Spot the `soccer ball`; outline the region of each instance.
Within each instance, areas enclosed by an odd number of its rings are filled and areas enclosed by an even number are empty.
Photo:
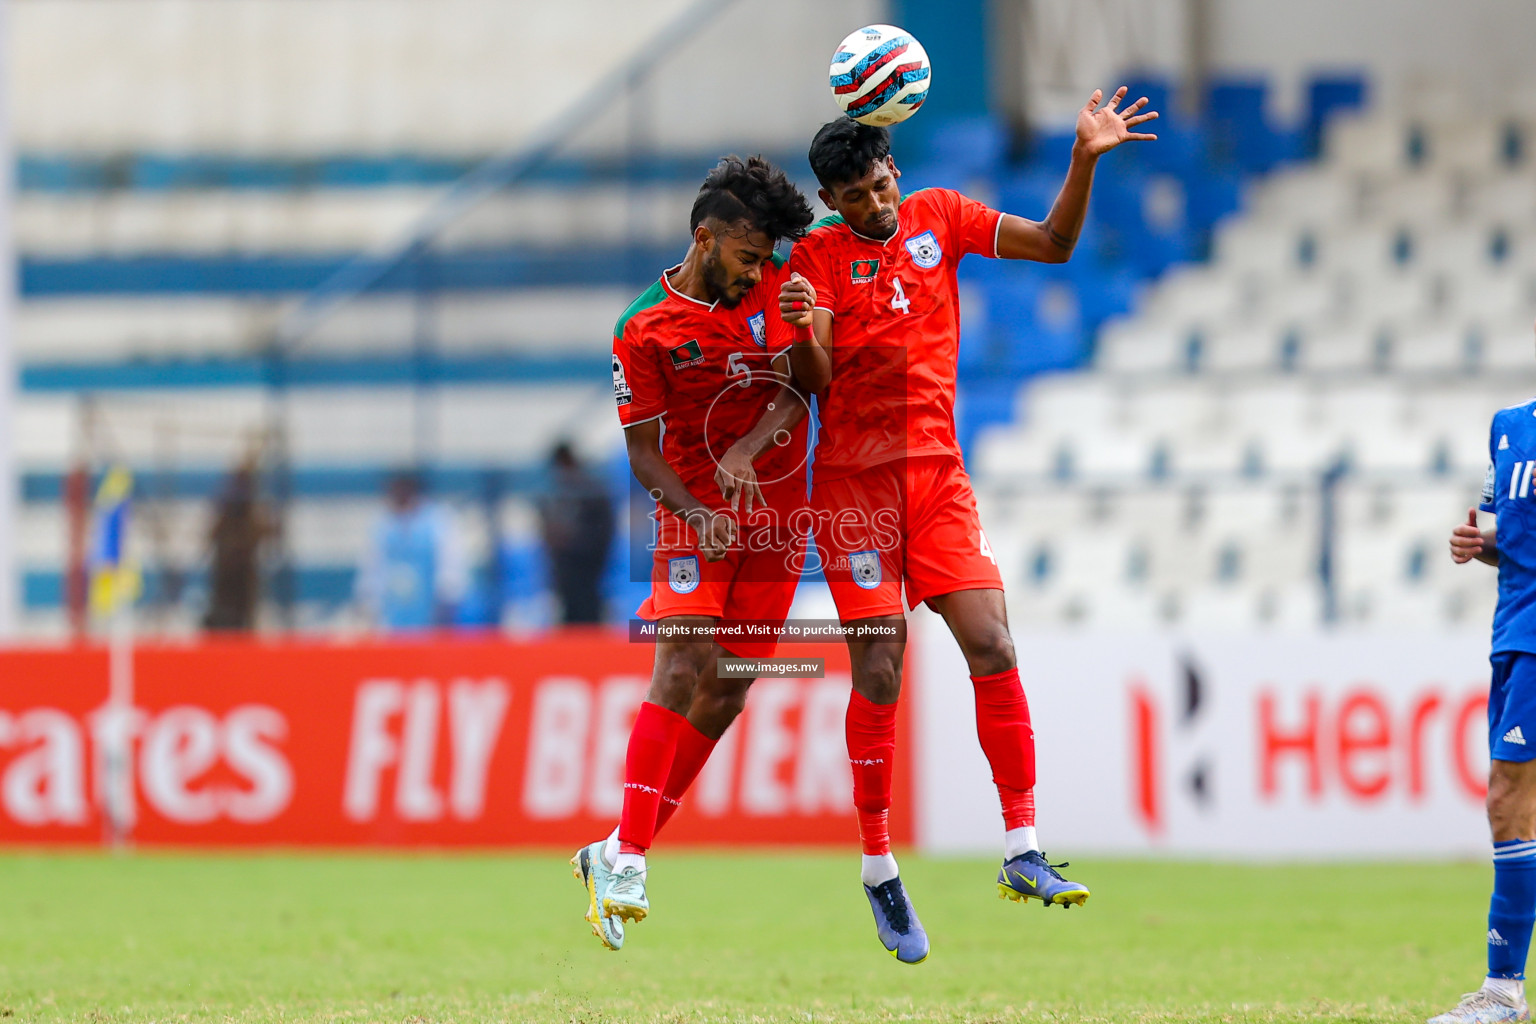
[[[887,126],[902,122],[913,114],[927,98],[931,76],[930,62],[922,46],[911,34],[891,25],[871,25],[853,32],[840,43],[832,59],[830,70],[830,83],[834,98],[842,110],[851,118],[866,125]]]

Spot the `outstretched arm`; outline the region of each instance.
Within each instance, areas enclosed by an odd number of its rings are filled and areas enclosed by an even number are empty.
[[[1102,90],[1096,90],[1078,114],[1076,136],[1066,179],[1050,211],[1043,221],[1036,222],[1004,213],[998,232],[997,257],[1060,264],[1069,259],[1083,227],[1097,161],[1100,156],[1126,141],[1156,140],[1156,134],[1135,132],[1131,129],[1159,117],[1156,111],[1142,112],[1149,99],[1141,97],[1123,111],[1116,110],[1128,91],[1123,85],[1101,108]]]

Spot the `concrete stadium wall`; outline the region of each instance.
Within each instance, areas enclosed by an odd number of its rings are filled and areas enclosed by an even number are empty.
[[[1481,103],[1517,104],[1529,82],[1529,41],[1536,36],[1536,5],[1515,0],[1298,0],[1289,4],[1268,0],[1207,0],[1206,60],[1212,73],[1269,78],[1275,86],[1276,113],[1284,117],[1300,109],[1305,78],[1320,71],[1364,72],[1373,81],[1373,99],[1404,106],[1434,101],[1434,93],[1453,89]],[[1113,86],[1109,79],[1139,68],[1181,80],[1192,53],[1191,0],[993,0],[1017,9],[1026,67],[1026,90],[1033,117],[1053,126],[1066,124],[1092,88]]]
[[[693,0],[563,0],[558,4],[471,0],[260,0],[21,0],[13,4],[8,60],[19,148],[52,152],[169,151],[285,153],[382,152],[480,153],[504,149],[553,116],[689,5]],[[653,144],[688,148],[742,135],[802,145],[805,132],[835,111],[823,87],[780,87],[783,82],[822,83],[832,48],[845,33],[884,16],[883,0],[804,0],[768,6],[738,2],[644,92],[643,133]],[[585,144],[598,149],[622,146],[635,125],[622,109],[592,125]]]
[[[1434,101],[1422,93],[1452,88],[1481,105],[1505,103],[1507,110],[1523,104],[1524,86],[1531,84],[1530,47],[1536,36],[1536,4],[1514,0],[1309,0],[1275,3],[1266,0],[1215,0],[1213,5],[1212,64],[1219,71],[1266,74],[1276,82],[1282,101],[1295,102],[1298,87],[1307,74],[1323,69],[1365,70],[1373,80],[1373,100],[1400,106]]]

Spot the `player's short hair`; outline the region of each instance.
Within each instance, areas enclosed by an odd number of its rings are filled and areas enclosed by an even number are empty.
[[[823,125],[813,139],[808,155],[811,169],[822,186],[828,189],[840,184],[857,181],[866,175],[874,163],[884,160],[890,153],[890,132],[883,127],[865,125],[846,117],[840,117]]]
[[[690,230],[696,229],[705,219],[713,218],[728,225],[745,221],[774,240],[802,238],[814,218],[813,211],[805,198],[782,171],[760,156],[746,158],[730,155],[721,159],[702,184],[692,208]]]

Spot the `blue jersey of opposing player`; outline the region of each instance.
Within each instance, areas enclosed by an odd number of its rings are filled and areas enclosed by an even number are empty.
[[[1497,515],[1498,582],[1499,594],[1494,620],[1491,653],[1515,652],[1536,653],[1536,488],[1533,484],[1533,471],[1536,467],[1536,401],[1498,411],[1493,418],[1490,434],[1490,462],[1482,494],[1481,510]]]

